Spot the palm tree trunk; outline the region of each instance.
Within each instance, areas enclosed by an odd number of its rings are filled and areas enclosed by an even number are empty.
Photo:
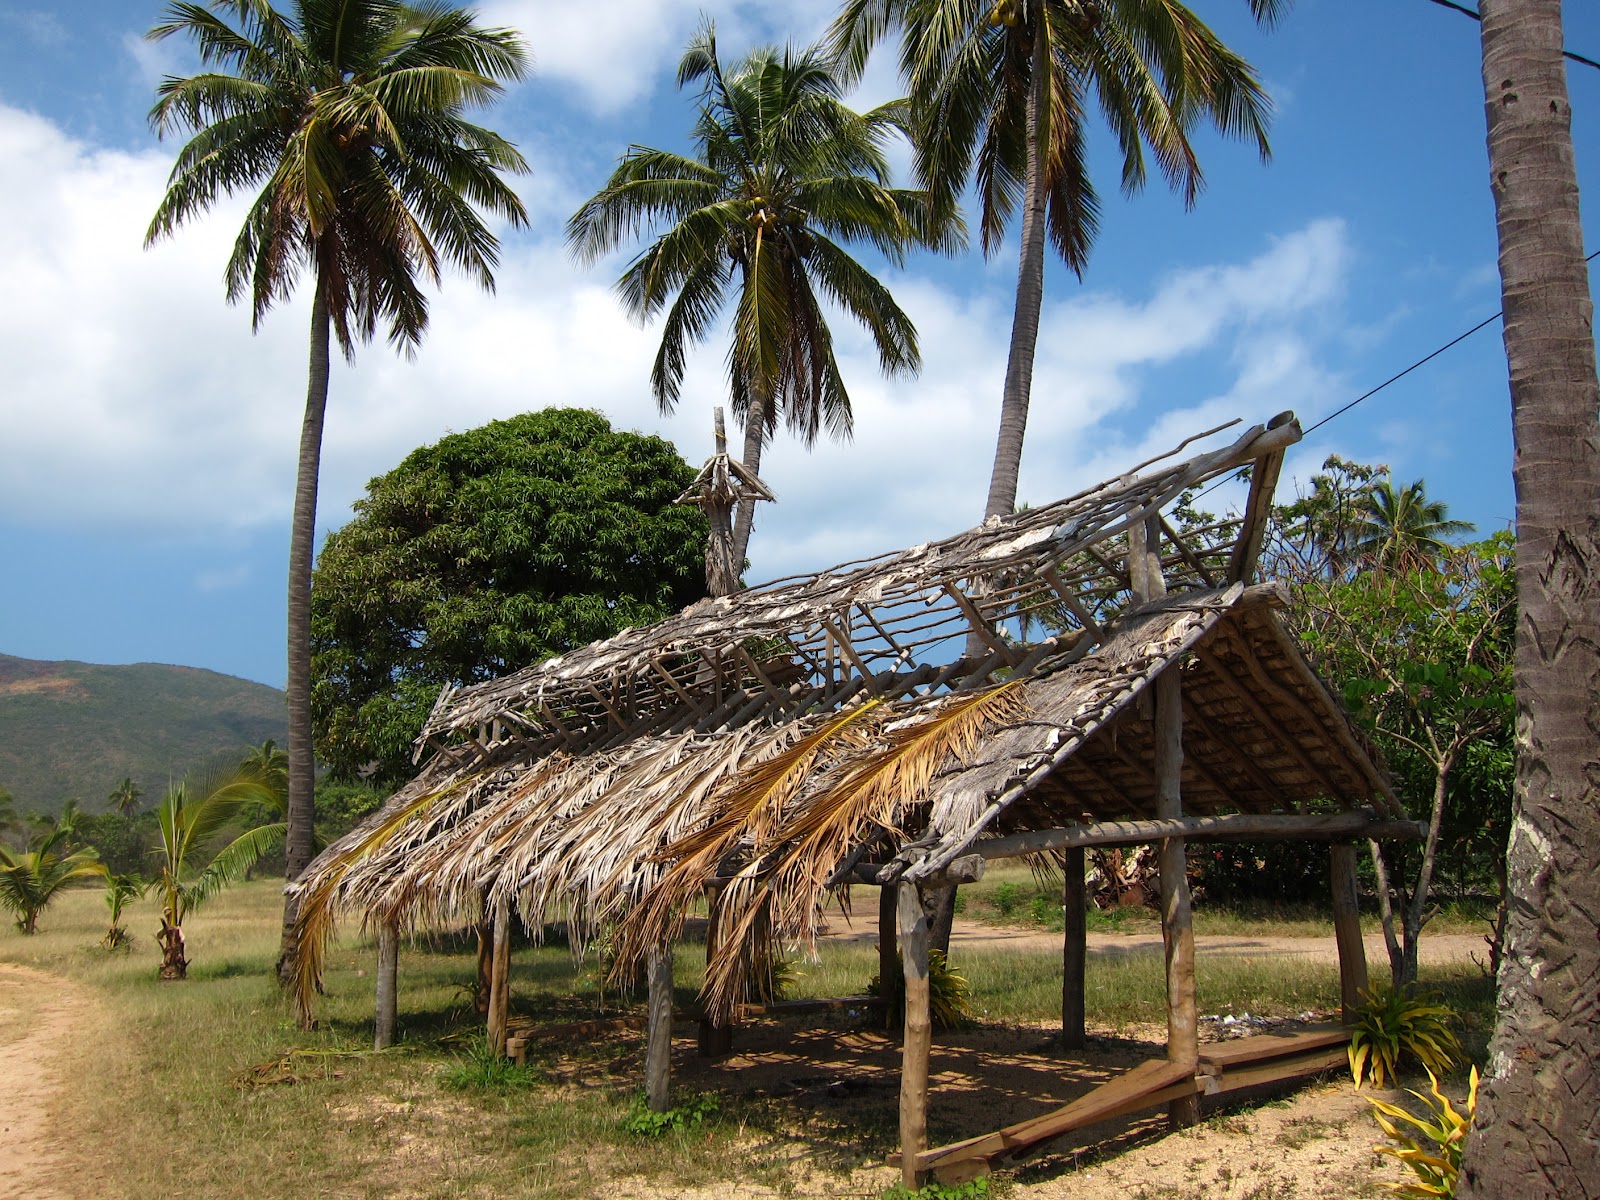
[[[1011,514],[1015,507],[1024,437],[1026,428],[1043,291],[1046,244],[1046,193],[1043,170],[1043,140],[1048,130],[1045,110],[1049,67],[1048,41],[1041,29],[1035,34],[1026,125],[1027,146],[1018,284],[996,450],[984,516]]]
[[[314,292],[311,322],[309,380],[300,446],[291,537],[288,591],[287,700],[288,714],[288,775],[285,853],[286,877],[296,880],[314,856],[314,762],[310,705],[310,610],[320,458],[330,370],[330,323],[327,301],[319,279]],[[292,893],[286,898],[278,964],[280,982],[287,985],[297,950],[294,926],[298,912],[298,897]]]
[[[1594,915],[1599,912],[1600,770],[1596,769],[1595,732],[1600,726],[1600,401],[1564,69],[1560,0],[1482,0],[1482,41],[1491,179],[1496,208],[1514,434],[1517,513],[1516,763],[1513,818],[1507,862],[1511,900],[1488,1074],[1465,1153],[1458,1197],[1600,1197],[1600,1144],[1594,1120],[1600,1109],[1600,1069],[1595,1056],[1600,960]]]
[[[745,415],[745,433],[743,463],[751,474],[759,475],[771,400],[758,386],[752,385],[750,405]],[[734,525],[731,561],[735,577],[742,574],[752,531],[756,502],[753,497],[740,501]]]

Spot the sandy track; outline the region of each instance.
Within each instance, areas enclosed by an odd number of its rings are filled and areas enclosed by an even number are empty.
[[[1332,963],[1338,961],[1334,938],[1212,935],[1196,937],[1197,953],[1204,956],[1265,957],[1292,957]],[[952,929],[952,948],[967,946],[1031,952],[1060,952],[1062,934],[988,925],[958,917]],[[1473,955],[1485,958],[1488,952],[1482,937],[1475,934],[1425,934],[1418,945],[1423,964],[1465,962]],[[1142,933],[1090,933],[1086,939],[1091,956],[1116,957],[1162,953],[1162,940],[1159,932]],[[851,925],[832,913],[824,936],[831,940],[876,945],[878,935],[875,923],[858,916]],[[1387,954],[1381,934],[1365,938],[1367,960],[1374,973],[1387,964]]]
[[[63,1147],[52,1121],[60,1084],[56,1066],[72,1044],[74,1034],[87,1029],[92,1005],[78,986],[56,976],[16,965],[0,963],[0,1082],[0,1195],[0,1200],[63,1200],[64,1195],[51,1184],[65,1174]]]

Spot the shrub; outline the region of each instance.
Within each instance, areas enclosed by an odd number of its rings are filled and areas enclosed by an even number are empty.
[[[1024,900],[1026,892],[1022,885],[1014,882],[1002,882],[995,887],[992,897],[992,901],[1001,916],[1010,917]]]
[[[1459,1173],[1464,1143],[1475,1114],[1479,1077],[1475,1065],[1470,1072],[1469,1090],[1463,1108],[1458,1110],[1440,1090],[1437,1077],[1430,1071],[1431,1098],[1415,1091],[1410,1092],[1424,1105],[1427,1117],[1419,1117],[1398,1106],[1375,1100],[1368,1100],[1374,1109],[1374,1118],[1387,1136],[1402,1144],[1399,1148],[1389,1145],[1377,1147],[1377,1151],[1399,1159],[1413,1173],[1414,1181],[1387,1185],[1391,1193],[1416,1200],[1433,1200],[1454,1195]],[[1429,1146],[1401,1131],[1398,1122],[1409,1124],[1423,1135]]]
[[[950,967],[943,952],[935,949],[929,951],[930,1020],[935,1030],[947,1030],[972,1022],[969,982],[955,969]],[[903,1025],[905,1000],[903,965],[897,964],[888,992],[884,991],[880,976],[874,975],[868,986],[868,993],[885,998],[885,1024],[887,1028],[898,1028]]]
[[[455,1063],[445,1070],[442,1077],[444,1084],[452,1089],[464,1091],[474,1090],[503,1091],[531,1086],[537,1080],[534,1071],[494,1051],[486,1036],[475,1039],[466,1055],[458,1057]]]
[[[642,1092],[635,1097],[622,1121],[622,1127],[627,1132],[646,1137],[659,1137],[670,1131],[687,1129],[701,1124],[719,1110],[716,1098],[708,1094],[700,1094],[686,1098],[684,1102],[660,1112],[650,1109]]]
[[[1348,1056],[1352,1075],[1358,1089],[1369,1075],[1377,1087],[1383,1088],[1389,1077],[1396,1075],[1400,1058],[1407,1054],[1417,1059],[1430,1074],[1443,1074],[1453,1066],[1462,1049],[1451,1025],[1457,1016],[1438,994],[1409,985],[1401,988],[1384,988],[1362,991],[1363,1003],[1354,1011]]]
[[[904,1183],[896,1183],[881,1193],[881,1200],[983,1200],[993,1195],[989,1177],[982,1176],[962,1183],[947,1185],[932,1181],[914,1191],[905,1187]]]

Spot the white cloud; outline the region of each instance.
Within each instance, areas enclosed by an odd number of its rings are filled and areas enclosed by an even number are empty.
[[[612,0],[602,7],[554,0],[488,0],[478,9],[483,24],[515,28],[523,34],[535,58],[535,79],[576,88],[589,112],[612,115],[648,97],[655,88],[668,80],[684,46],[701,23],[707,7],[702,0]],[[775,3],[743,0],[718,6],[716,21],[722,57],[730,62],[753,44],[786,40],[792,29],[797,37],[816,37],[823,28],[815,7],[798,0]]]
[[[271,313],[253,338],[247,312],[222,304],[221,270],[240,216],[237,205],[214,214],[148,253],[139,247],[169,167],[165,153],[112,153],[74,142],[47,121],[0,106],[0,254],[11,284],[0,296],[0,360],[8,365],[0,416],[0,515],[40,527],[118,529],[139,536],[208,536],[287,523],[305,384],[305,300]],[[1349,255],[1342,225],[1325,220],[1270,242],[1253,260],[1176,273],[1137,296],[1062,289],[1046,300],[1021,496],[1036,503],[1070,493],[1236,415],[1255,422],[1291,406],[1307,418],[1330,407],[1337,381],[1317,362],[1320,342],[1338,336],[1333,317]],[[552,230],[508,242],[494,298],[455,278],[434,300],[431,332],[413,363],[378,345],[362,349],[355,367],[334,370],[320,504],[325,526],[339,524],[366,482],[419,445],[497,417],[555,404],[600,408],[617,426],[665,433],[694,462],[710,451],[710,407],[725,396],[722,342],[714,340],[693,357],[678,416],[658,418],[647,385],[659,329],[638,329],[623,317],[609,289],[615,263],[588,272],[572,266]],[[805,451],[785,435],[770,449],[761,471],[782,501],[760,515],[752,577],[816,567],[950,533],[973,523],[981,510],[993,449],[1011,313],[1010,271],[992,272],[971,258],[961,294],[909,273],[890,285],[919,328],[926,366],[920,380],[883,380],[865,335],[842,319],[834,329],[857,415],[854,441]],[[232,583],[225,570],[196,580],[200,587]],[[567,185],[555,171],[544,185],[556,195]]]

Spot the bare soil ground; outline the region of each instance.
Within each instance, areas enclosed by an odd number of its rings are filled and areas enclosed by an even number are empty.
[[[77,1033],[89,1027],[92,1004],[78,986],[60,978],[20,966],[0,963],[0,1086],[0,1200],[60,1200],[63,1194],[57,1186],[69,1174],[60,1142],[51,1129],[59,1087],[55,1066]]]

